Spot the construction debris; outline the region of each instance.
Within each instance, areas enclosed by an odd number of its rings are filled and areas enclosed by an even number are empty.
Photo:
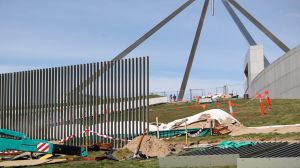
[[[101,151],[99,150],[104,151],[111,151],[113,148],[113,144],[109,143],[102,143],[98,142],[94,144],[93,143],[90,147],[89,145],[88,151]]]

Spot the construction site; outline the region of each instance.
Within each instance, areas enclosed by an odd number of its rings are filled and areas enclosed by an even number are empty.
[[[0,66],[0,167],[58,167],[154,167],[251,168],[300,168],[300,41],[295,35],[296,46],[291,48],[279,37],[294,36],[283,31],[278,36],[271,32],[272,27],[265,27],[263,18],[268,18],[273,21],[280,15],[279,6],[270,4],[269,8],[273,13],[266,17],[257,17],[256,10],[250,12],[244,4],[243,0],[181,0],[179,5],[156,23],[115,56],[108,59],[100,59],[87,63],[81,62],[72,64],[72,56],[66,64],[52,64],[51,59],[58,59],[51,55],[48,63],[32,68],[1,71],[2,62]],[[234,32],[243,38],[247,49],[234,49],[232,53],[241,51],[244,55],[236,54],[242,59],[237,63],[241,66],[239,79],[243,79],[241,84],[214,82],[206,86],[190,84],[194,66],[202,66],[207,63],[211,69],[218,65],[211,62],[197,62],[196,56],[210,57],[198,48],[203,45],[202,38],[207,38],[205,26],[209,19],[214,19],[218,15],[226,15],[227,19],[218,25],[220,29],[227,23],[235,26]],[[155,71],[159,66],[151,54],[153,50],[146,56],[133,57],[129,54],[136,51],[144,42],[148,41],[164,27],[177,18],[190,8],[197,9],[200,13],[199,17],[193,14],[197,22],[191,45],[186,56],[182,55],[185,59],[183,76],[179,80],[172,80],[166,76],[160,84],[158,80],[152,82],[155,73],[161,73],[166,70]],[[250,34],[247,21],[272,43],[282,54],[278,57],[266,55],[274,52],[266,51],[270,43],[256,42],[257,33]],[[5,45],[0,50],[0,56],[3,62],[9,62],[9,53]],[[11,7],[13,11],[21,8],[13,8],[14,4],[3,1],[3,8],[0,0],[0,10]],[[178,57],[168,57],[168,61],[161,57],[161,62],[175,62]],[[212,49],[226,54],[227,49],[216,47]],[[238,66],[230,66],[223,60],[222,66],[234,69]],[[159,85],[166,85],[169,90],[161,92]],[[174,83],[179,83],[180,87],[176,91],[172,91]],[[300,8],[300,3],[291,0],[290,4]],[[291,14],[287,16],[298,17],[295,25],[299,26],[299,15]],[[18,65],[35,62],[25,61],[20,58]],[[128,32],[128,36],[117,35],[121,39],[132,35]],[[173,47],[174,53],[182,51],[178,48]],[[106,19],[113,25],[117,20]],[[25,47],[16,50],[26,53]],[[89,10],[94,9],[94,4],[89,4]],[[64,10],[75,7],[68,4]],[[227,71],[216,70],[218,75]],[[3,14],[15,18],[10,12]],[[73,30],[85,26],[78,24]],[[108,45],[112,40],[105,36]],[[31,31],[27,26],[22,31]],[[124,31],[119,26],[117,32]],[[9,29],[10,21],[5,24]],[[30,8],[34,9],[34,2]],[[0,37],[6,35],[0,33]],[[8,43],[13,40],[4,41]],[[155,82],[155,87],[151,86]]]

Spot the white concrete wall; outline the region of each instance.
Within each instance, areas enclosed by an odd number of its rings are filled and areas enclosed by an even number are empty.
[[[247,52],[244,63],[244,68],[247,72],[248,70],[248,75],[245,80],[247,86],[249,86],[255,77],[265,68],[263,46],[261,45],[256,45],[254,46],[250,46]]]
[[[149,98],[149,105],[153,105],[167,103],[168,102],[168,98],[166,97],[159,97],[155,98]]]
[[[275,61],[271,64],[255,77],[249,86],[248,91],[250,97],[254,97],[258,92],[263,93],[264,90],[268,90],[271,98],[290,99],[300,99],[300,44],[298,46],[291,50]]]

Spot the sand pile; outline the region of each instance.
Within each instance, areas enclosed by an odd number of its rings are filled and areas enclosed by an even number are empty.
[[[182,150],[184,145],[180,144],[171,143],[155,138],[157,137],[151,136],[145,136],[141,144],[140,151],[147,156],[154,157],[164,157],[169,154],[173,153],[177,153],[181,151]],[[124,146],[124,148],[128,148],[130,151],[135,152],[138,146],[140,140],[142,136],[138,136],[140,137],[137,137]]]

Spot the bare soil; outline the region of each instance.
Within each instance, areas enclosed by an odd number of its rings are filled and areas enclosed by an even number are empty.
[[[164,157],[170,154],[177,153],[183,150],[184,144],[182,143],[173,143],[165,141],[161,139],[159,139],[153,136],[145,136],[141,144],[140,151],[147,156],[154,157]],[[138,136],[140,137],[137,137],[124,146],[124,148],[128,148],[130,151],[135,152],[138,146],[140,140],[142,136]]]

